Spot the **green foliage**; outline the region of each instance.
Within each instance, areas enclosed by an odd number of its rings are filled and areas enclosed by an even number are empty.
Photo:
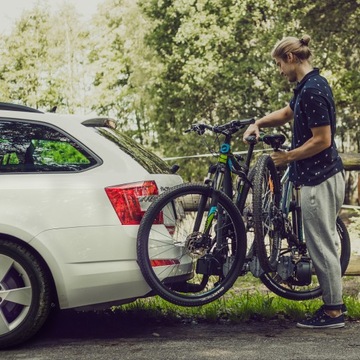
[[[302,18],[302,24],[311,34],[316,45],[316,54],[317,64],[322,68],[326,69],[326,74],[333,87],[336,103],[337,101],[337,114],[339,122],[338,131],[341,137],[342,151],[344,152],[351,151],[360,152],[360,125],[359,121],[360,109],[360,74],[359,70],[360,66],[360,51],[357,33],[359,32],[359,28],[360,4],[358,0],[330,0],[325,2],[309,4],[307,15]],[[346,144],[345,138],[351,133],[352,140]],[[300,6],[305,2],[298,0],[296,6]]]
[[[20,163],[16,153],[7,153],[9,154],[5,154],[2,160],[2,165],[16,165]]]
[[[7,36],[3,37],[4,46],[0,58],[0,67],[1,71],[0,86],[3,101],[19,103],[48,111],[55,106],[64,111],[72,113],[80,111],[84,104],[82,93],[82,87],[85,81],[84,77],[86,73],[82,66],[86,59],[87,36],[88,32],[83,30],[80,26],[73,6],[65,5],[57,16],[51,15],[47,8],[39,6],[28,12],[16,23],[13,31]]]
[[[132,315],[143,319],[155,319],[159,322],[198,322],[217,323],[221,322],[232,323],[238,323],[248,321],[263,321],[267,320],[292,321],[299,321],[307,316],[312,315],[321,307],[322,301],[318,299],[303,301],[293,301],[282,298],[270,293],[265,294],[258,291],[239,294],[233,291],[229,291],[225,296],[209,304],[198,307],[182,307],[169,303],[157,296],[145,299],[139,299],[132,303],[118,307],[114,307],[112,311],[121,313],[128,316]],[[346,296],[344,301],[348,309],[347,316],[349,320],[360,320],[360,303],[358,299],[352,296]]]
[[[332,2],[323,4],[293,0],[284,6],[278,2],[253,0],[210,0],[206,1],[139,1],[141,8],[154,23],[153,31],[147,35],[148,45],[156,50],[165,66],[160,79],[155,85],[154,100],[156,108],[156,116],[153,120],[158,133],[158,144],[167,156],[191,155],[203,152],[197,140],[183,135],[183,131],[192,123],[205,121],[213,124],[233,119],[253,116],[258,117],[270,111],[284,106],[291,98],[291,85],[280,79],[269,53],[276,41],[286,35],[300,36],[305,33],[314,34],[315,53],[320,55],[317,64],[324,66],[334,86],[339,105],[344,106],[339,121],[343,126],[339,130],[344,134],[351,128],[358,129],[357,116],[350,121],[343,119],[358,97],[359,83],[349,78],[346,65],[342,59],[340,39],[346,39],[338,29],[344,27],[341,23],[343,4]],[[333,28],[332,34],[336,32],[337,42],[324,45],[328,37],[327,32],[322,30],[323,22],[317,19],[327,18],[330,25],[331,18],[324,15],[331,11],[337,16],[339,28]],[[191,180],[199,168],[204,168],[205,161],[198,160],[193,166],[187,164],[184,177]],[[354,19],[358,8],[355,1],[345,7],[346,18]],[[356,90],[349,93],[350,81]],[[357,24],[344,25],[353,30]],[[281,130],[287,134],[291,128],[287,127]],[[331,60],[335,60],[337,66],[331,66]],[[355,74],[359,74],[356,66]]]
[[[272,10],[268,2],[239,1],[212,1],[186,2],[182,1],[168,2],[141,2],[143,10],[153,20],[157,19],[153,32],[147,37],[149,45],[154,47],[165,65],[160,81],[156,85],[155,103],[158,109],[155,121],[159,130],[159,143],[172,151],[172,155],[178,155],[185,150],[193,152],[198,145],[173,148],[174,143],[186,143],[181,133],[190,125],[198,121],[206,121],[210,123],[224,122],[233,118],[247,117],[261,114],[268,82],[266,78],[268,73],[264,67],[270,49],[267,40],[259,38],[268,32],[269,21],[263,14],[267,11],[271,18]]]
[[[124,305],[120,307],[116,307],[112,310],[123,314],[138,316],[143,319],[148,318],[152,318],[158,321],[183,322],[213,322],[238,323],[248,321],[263,321],[267,320],[290,321],[297,321],[302,319],[306,316],[314,314],[323,304],[321,298],[303,301],[298,301],[288,300],[274,294],[267,289],[258,278],[253,277],[250,272],[244,276],[239,277],[232,289],[219,299],[209,304],[198,307],[181,307],[170,303],[157,296],[138,300],[132,303]],[[356,290],[359,282],[355,281],[353,285],[345,291],[344,300],[348,310],[348,320],[360,320],[360,302],[358,298]],[[356,295],[348,295],[355,291]],[[345,281],[350,277],[345,277]]]
[[[100,114],[113,116],[120,121],[122,130],[127,132],[143,144],[149,144],[154,136],[152,122],[152,111],[151,88],[157,77],[161,64],[153,50],[149,47],[145,46],[144,41],[145,34],[151,30],[151,23],[140,13],[135,1],[130,0],[105,1],[94,20],[97,37],[92,39],[92,49],[89,55],[91,69],[93,69],[93,79],[94,91],[92,95],[92,109]]]
[[[38,164],[48,164],[46,165],[55,164],[88,164],[89,160],[75,148],[71,144],[64,142],[53,141],[45,140],[34,140],[33,143],[35,147],[34,156]]]
[[[276,41],[286,35],[302,36],[305,32],[311,36],[314,53],[314,65],[319,66],[332,85],[337,103],[340,147],[342,151],[360,151],[360,103],[359,46],[358,41],[360,4],[358,0],[331,0],[324,2],[289,0],[284,7],[284,2],[265,0],[105,0],[90,23],[82,24],[71,4],[64,4],[59,15],[50,14],[46,5],[36,7],[22,16],[9,35],[1,36],[0,65],[0,89],[3,101],[18,102],[45,110],[58,106],[58,112],[93,112],[119,119],[122,130],[141,143],[152,148],[161,156],[168,157],[201,154],[207,151],[200,138],[193,135],[184,135],[184,131],[193,123],[205,121],[212,124],[224,122],[235,118],[258,117],[287,104],[292,94],[292,85],[280,77],[269,54]],[[200,180],[206,170],[208,158],[184,163],[181,174],[187,180]],[[240,140],[235,150],[245,150]],[[279,130],[287,134],[291,131],[289,126]]]
[[[345,302],[346,305],[348,309],[348,317],[353,320],[357,320],[360,319],[360,303],[358,298],[352,297],[348,296],[350,297],[346,297]]]

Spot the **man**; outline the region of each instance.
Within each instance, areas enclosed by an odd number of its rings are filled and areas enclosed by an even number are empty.
[[[344,199],[345,188],[343,164],[338,154],[334,140],[336,127],[335,106],[331,89],[326,79],[319,74],[319,70],[311,65],[311,51],[308,46],[311,38],[307,34],[300,39],[293,37],[286,37],[276,44],[271,54],[282,75],[286,77],[290,82],[297,82],[293,97],[288,105],[259,119],[246,130],[243,139],[253,133],[258,137],[260,128],[280,126],[294,119],[293,128],[292,147],[290,151],[273,152],[271,156],[276,166],[280,166],[290,164],[290,180],[301,187],[301,200],[306,242],[322,290],[323,306],[315,313],[314,317],[299,322],[296,326],[304,328],[336,328],[345,326],[343,310],[341,270],[337,247],[338,240],[336,226],[336,219]]]

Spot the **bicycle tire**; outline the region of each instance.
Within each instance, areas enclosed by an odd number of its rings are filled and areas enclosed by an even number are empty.
[[[256,171],[253,184],[253,212],[254,238],[256,249],[256,254],[262,269],[266,272],[276,271],[280,250],[281,234],[281,220],[276,218],[279,214],[281,194],[281,187],[279,177],[274,163],[269,155],[261,155],[256,165]]]
[[[138,233],[137,242],[137,248],[138,264],[145,279],[149,285],[159,296],[172,303],[183,306],[200,306],[211,302],[219,298],[229,290],[236,280],[245,260],[246,244],[245,228],[240,213],[229,197],[223,193],[203,184],[183,184],[175,187],[162,194],[150,205],[141,222]],[[209,209],[207,205],[214,196],[218,196],[218,207],[220,211],[215,215],[209,236],[205,236],[199,229],[203,229]],[[222,240],[217,244],[213,243],[217,238]]]
[[[241,189],[237,188],[238,197],[236,201],[236,204],[243,218],[244,223],[246,231],[247,240],[247,244],[246,261],[248,263],[253,259],[256,254],[256,251],[254,243],[254,236],[253,213],[253,186],[252,186],[256,170],[253,166],[248,173],[247,178],[249,180],[244,183]],[[247,270],[246,270],[242,272],[243,276]]]
[[[256,171],[256,167],[252,167],[249,171],[247,177],[248,181],[245,181],[244,185],[243,185],[242,189],[237,189],[239,196],[239,197],[237,201],[237,206],[241,214],[244,216],[244,211],[245,213],[247,208],[252,215],[252,190],[253,186],[252,186],[254,179]]]
[[[322,292],[320,286],[317,282],[317,278],[310,286],[298,286],[294,285],[290,282],[282,281],[280,277],[275,273],[265,273],[259,277],[264,285],[272,292],[284,298],[297,301],[313,299],[321,296]],[[340,259],[342,275],[344,275],[349,264],[351,253],[351,246],[349,234],[343,221],[338,217],[336,221],[337,225],[337,231],[339,236],[341,249],[340,250]]]

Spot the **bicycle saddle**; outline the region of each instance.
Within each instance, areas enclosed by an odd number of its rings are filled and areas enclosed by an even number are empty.
[[[272,148],[276,150],[280,148],[283,143],[285,142],[286,138],[283,134],[266,134],[268,135],[264,135],[262,139],[266,144],[271,146]]]

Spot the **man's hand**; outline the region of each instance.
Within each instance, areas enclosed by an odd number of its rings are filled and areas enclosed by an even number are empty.
[[[255,135],[257,140],[259,139],[260,135],[259,127],[255,124],[251,124],[243,134],[243,142],[246,143],[247,143],[246,138],[251,135]]]
[[[290,162],[288,158],[288,151],[283,151],[279,150],[270,154],[271,157],[274,162],[275,166],[279,167],[287,165]]]

